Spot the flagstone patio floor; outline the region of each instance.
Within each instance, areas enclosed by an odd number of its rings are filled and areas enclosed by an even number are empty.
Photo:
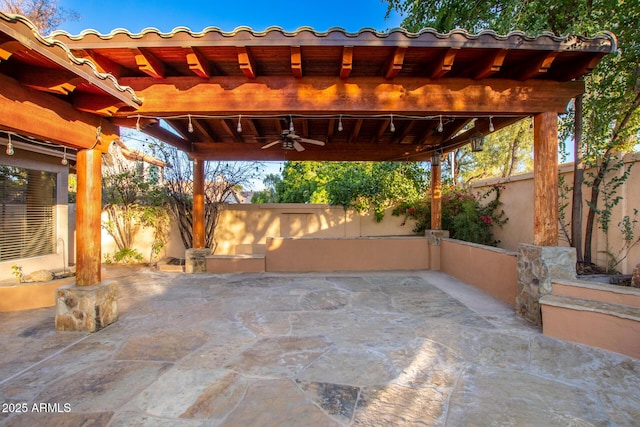
[[[7,426],[408,426],[637,426],[640,419],[640,360],[547,337],[515,315],[511,307],[442,273],[427,271],[383,272],[378,273],[189,275],[157,271],[150,268],[107,266],[102,277],[119,281],[120,320],[96,333],[56,332],[53,326],[54,308],[0,314],[0,425]]]

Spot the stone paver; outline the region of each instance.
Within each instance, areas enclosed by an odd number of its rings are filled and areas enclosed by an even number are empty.
[[[108,266],[103,276],[119,281],[120,320],[96,333],[56,332],[53,326],[54,308],[17,313],[0,313],[0,392],[1,426],[449,426],[634,426],[640,418],[640,360],[543,336],[538,329],[516,316],[513,308],[441,273],[425,271],[364,273],[306,274],[185,275],[142,268]]]

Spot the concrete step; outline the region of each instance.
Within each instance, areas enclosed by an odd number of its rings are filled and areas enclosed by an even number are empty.
[[[265,254],[232,254],[230,255],[210,255],[205,257],[206,263],[206,271],[212,273],[248,273],[265,272]]]
[[[546,295],[540,299],[544,335],[592,346],[616,352],[640,359],[640,307],[566,296],[554,295]]]

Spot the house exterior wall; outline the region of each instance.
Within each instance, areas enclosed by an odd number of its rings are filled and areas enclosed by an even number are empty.
[[[0,262],[0,281],[15,279],[12,270],[13,265],[19,265],[25,275],[38,270],[61,270],[69,264],[69,239],[68,202],[68,166],[64,166],[60,163],[60,159],[43,154],[25,151],[16,147],[14,155],[8,157],[2,149],[0,163],[11,166],[57,173],[55,214],[56,222],[56,254],[46,255],[29,258],[10,260]]]

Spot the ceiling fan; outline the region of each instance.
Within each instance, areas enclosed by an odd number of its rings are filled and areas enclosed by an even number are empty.
[[[296,134],[294,130],[288,129],[290,130],[283,130],[278,140],[269,143],[261,147],[262,149],[266,149],[281,143],[281,148],[284,150],[295,150],[299,152],[306,150],[300,143],[304,143],[312,144],[322,146],[326,144],[322,141],[312,139],[304,138]]]

